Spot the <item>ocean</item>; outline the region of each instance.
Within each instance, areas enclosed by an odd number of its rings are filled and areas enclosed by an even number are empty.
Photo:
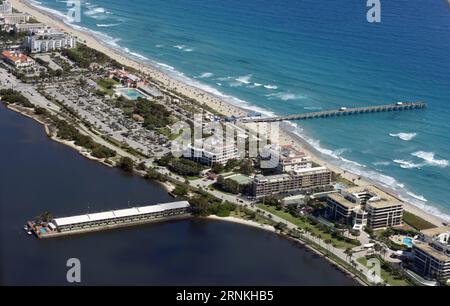
[[[344,168],[373,180],[397,192],[402,198],[427,211],[450,220],[450,135],[450,113],[448,100],[450,95],[450,7],[445,0],[410,1],[406,0],[382,1],[381,23],[369,23],[366,19],[366,0],[335,1],[331,0],[249,0],[245,1],[191,0],[139,0],[129,1],[107,0],[81,0],[81,22],[71,25],[91,32],[104,42],[134,58],[157,66],[171,75],[216,94],[232,103],[268,114],[289,114],[346,107],[386,104],[401,101],[424,101],[429,105],[426,110],[375,114],[359,116],[296,122],[298,134],[306,140],[326,159]],[[63,16],[67,9],[67,1],[43,0],[32,3]]]

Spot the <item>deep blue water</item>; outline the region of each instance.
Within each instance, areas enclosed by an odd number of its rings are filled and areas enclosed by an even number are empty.
[[[389,113],[302,122],[299,127],[302,136],[309,140],[325,157],[348,169],[365,175],[395,190],[418,206],[437,213],[436,208],[450,216],[450,169],[448,164],[450,159],[450,114],[448,100],[450,96],[450,9],[445,0],[410,1],[406,0],[382,1],[382,23],[372,24],[366,21],[366,0],[282,0],[226,0],[139,0],[129,1],[107,0],[83,1],[81,26],[96,32],[102,39],[132,56],[154,63],[161,63],[160,68],[209,90],[219,91],[233,102],[263,109],[270,113],[287,114],[346,106],[359,106],[391,103],[397,101],[426,101],[429,107],[423,111]],[[64,12],[67,4],[53,0],[42,0],[40,4]]]

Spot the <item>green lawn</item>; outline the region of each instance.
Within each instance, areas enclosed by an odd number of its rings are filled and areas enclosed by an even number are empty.
[[[113,89],[115,85],[119,84],[119,83],[112,79],[108,78],[102,78],[104,79],[97,80],[97,84],[109,95],[111,96],[114,94],[114,90]]]
[[[387,271],[383,269],[381,269],[381,278],[387,283],[392,286],[408,286],[410,285],[406,280],[402,279],[394,279],[393,275],[392,275]],[[357,259],[358,260],[356,261],[365,266],[367,265],[367,258],[365,257],[361,257]]]
[[[275,207],[262,204],[255,205],[259,208],[269,212],[281,218],[294,224],[302,229],[309,228],[310,233],[314,234],[316,236],[320,235],[322,240],[331,240],[334,247],[342,249],[352,248],[356,246],[352,244],[345,241],[341,241],[337,239],[332,237],[332,235],[323,231],[317,227],[310,223],[299,218],[293,216],[289,213],[282,210],[277,210]]]
[[[404,211],[403,216],[403,221],[414,228],[418,230],[422,230],[426,229],[435,228],[436,226],[425,220],[413,214],[406,211]]]

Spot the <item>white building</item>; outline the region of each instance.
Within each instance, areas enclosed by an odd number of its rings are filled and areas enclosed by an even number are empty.
[[[74,48],[76,45],[76,39],[73,37],[65,33],[51,29],[45,29],[36,32],[26,38],[25,43],[26,47],[29,49],[31,53],[50,52],[54,50],[58,50],[66,48]]]
[[[270,168],[276,169],[280,173],[289,172],[304,168],[311,168],[313,165],[311,159],[311,157],[304,152],[297,149],[290,145],[279,146],[277,145],[269,145],[263,149],[262,156],[265,160],[270,160]]]
[[[0,24],[7,25],[13,25],[15,24],[28,22],[30,18],[30,15],[25,13],[14,13],[10,14],[4,14],[1,16],[0,17]]]
[[[11,3],[7,1],[3,1],[0,5],[0,15],[9,14],[13,13],[12,12],[12,7]]]
[[[217,163],[222,164],[226,164],[228,160],[238,158],[238,151],[234,141],[226,142],[219,138],[212,136],[206,139],[200,139],[195,141],[194,145],[189,145],[185,152],[184,156],[200,163],[212,166]]]
[[[12,30],[16,33],[30,33],[30,34],[38,32],[47,29],[45,28],[49,28],[44,24],[40,23],[15,23],[12,28]]]

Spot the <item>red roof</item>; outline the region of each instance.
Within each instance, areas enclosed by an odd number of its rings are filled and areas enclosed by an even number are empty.
[[[23,63],[28,61],[28,56],[25,55],[25,54],[14,52],[8,51],[6,50],[2,52],[3,57],[7,58],[12,61],[15,62],[19,61]]]

